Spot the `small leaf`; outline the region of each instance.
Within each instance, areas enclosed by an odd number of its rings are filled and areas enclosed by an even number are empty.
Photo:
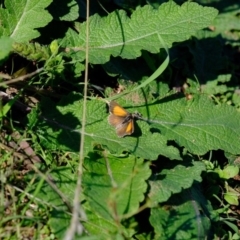
[[[51,51],[52,54],[56,55],[58,51],[59,47],[57,40],[53,40],[55,41],[52,41],[49,47]]]
[[[239,194],[228,192],[229,193],[225,193],[224,196],[225,201],[230,204],[233,205],[239,206],[238,196]]]
[[[18,100],[19,96],[18,95],[8,101],[4,106],[1,106],[0,104],[0,119],[1,119],[6,116],[6,115],[10,110],[15,102]]]
[[[238,174],[239,170],[240,169],[236,166],[227,166],[227,167],[223,169],[223,173],[222,178],[227,179],[233,178],[234,177]]]

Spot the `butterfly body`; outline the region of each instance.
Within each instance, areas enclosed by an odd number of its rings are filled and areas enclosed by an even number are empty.
[[[110,114],[108,118],[108,123],[116,128],[116,132],[119,137],[123,137],[127,135],[131,135],[134,131],[134,118],[139,119],[141,118],[141,115],[138,113],[130,113],[123,108],[117,103],[115,101],[111,101],[109,104],[109,110]]]

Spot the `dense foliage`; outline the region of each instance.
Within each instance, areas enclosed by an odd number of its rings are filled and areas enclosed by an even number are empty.
[[[0,140],[1,202],[0,239],[68,239],[66,234],[71,224],[72,215],[78,180],[80,184],[79,219],[79,231],[74,238],[87,240],[126,239],[148,240],[154,239],[240,239],[239,228],[240,103],[239,80],[240,72],[240,4],[235,1],[178,1],[112,0],[90,1],[89,18],[86,13],[86,2],[81,0],[5,0],[0,3],[0,117],[1,121]],[[119,128],[135,126],[132,134],[119,138],[113,126],[108,123],[109,110],[108,105],[113,99],[126,109],[119,109],[125,114]],[[87,75],[87,101],[84,100],[86,80]],[[79,153],[83,155],[84,161],[79,160]],[[85,146],[80,150],[81,139]]]

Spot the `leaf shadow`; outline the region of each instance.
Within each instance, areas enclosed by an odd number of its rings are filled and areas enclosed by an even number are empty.
[[[64,148],[71,148],[74,152],[78,152],[79,150],[80,136],[80,132],[75,130],[81,128],[81,123],[79,119],[70,112],[63,114],[59,111],[58,107],[70,105],[82,98],[77,94],[71,94],[71,96],[67,97],[57,104],[53,102],[48,98],[44,98],[41,102],[40,109],[41,107],[42,112],[39,118],[38,128],[43,132],[41,139],[44,139],[45,145],[47,144],[53,148],[59,149],[59,144]]]
[[[165,211],[167,217],[162,219],[162,225],[163,229],[172,229],[165,232],[167,239],[177,239],[179,234],[184,232],[191,235],[189,239],[203,239],[210,233],[210,229],[211,225],[209,216],[211,216],[206,207],[208,203],[204,197],[199,189],[200,185],[198,182],[194,182],[194,184],[189,188],[184,190],[180,193],[173,194],[169,200],[165,203],[161,204],[162,211]],[[208,224],[205,224],[207,220]]]

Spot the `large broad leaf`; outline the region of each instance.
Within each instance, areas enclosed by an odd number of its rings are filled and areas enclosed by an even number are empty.
[[[84,193],[93,210],[106,219],[110,220],[115,218],[120,219],[125,214],[132,214],[136,213],[139,207],[139,203],[145,199],[144,194],[147,189],[146,181],[149,177],[151,173],[149,165],[144,163],[143,160],[130,155],[125,157],[119,158],[106,154],[105,158],[101,158],[96,160],[96,156],[89,156],[89,160],[86,158],[84,166],[86,170],[83,177],[83,183]]]
[[[202,95],[196,96],[191,100],[187,100],[184,98],[180,99],[176,98],[166,102],[165,99],[154,104],[154,107],[149,110],[149,118],[152,123],[152,127],[160,129],[162,134],[169,139],[175,140],[178,144],[187,148],[190,152],[201,155],[210,150],[214,150],[221,149],[231,153],[240,153],[240,147],[239,143],[240,135],[240,114],[232,107],[224,104],[216,106],[207,96]]]
[[[140,56],[142,50],[146,50],[152,53],[157,53],[163,46],[157,34],[159,34],[167,46],[171,47],[174,42],[180,42],[188,39],[193,33],[210,25],[217,14],[217,10],[209,7],[203,7],[195,3],[186,2],[181,7],[172,1],[167,2],[169,3],[164,3],[157,9],[153,9],[151,6],[147,5],[141,8],[137,8],[129,19],[125,11],[122,10],[113,12],[106,17],[102,17],[95,15],[90,18],[89,26],[90,30],[89,41],[89,62],[97,64],[107,62],[110,58],[111,55],[116,56],[120,56],[123,58],[133,59]],[[77,55],[80,61],[85,59],[86,36],[85,31],[86,27],[86,23],[82,23],[78,28],[80,32],[77,34],[74,30],[69,30],[63,44],[67,47],[73,47],[75,51],[80,51]]]
[[[5,5],[6,9],[0,9],[0,19],[1,23],[0,28],[0,36],[9,36],[17,42],[25,42],[38,37],[40,35],[36,28],[44,27],[52,20],[51,16],[45,8],[48,7],[52,0],[5,0]]]
[[[173,196],[167,203],[167,205],[160,207],[151,209],[150,223],[154,227],[155,233],[155,239],[159,240],[190,239],[206,239],[210,228],[211,224],[209,217],[209,212],[207,208],[209,206],[203,195],[202,195],[197,187],[197,183],[193,187]]]
[[[124,151],[128,151],[140,157],[153,160],[157,158],[159,154],[169,157],[171,159],[181,159],[178,150],[172,146],[167,146],[167,139],[162,135],[158,133],[151,133],[149,126],[146,122],[142,121],[135,122],[135,134],[124,138],[120,138],[117,136],[114,128],[110,126],[107,119],[108,115],[107,104],[101,101],[94,100],[87,103],[85,139],[85,148],[86,154],[96,144],[101,144],[106,147],[111,151],[120,155]],[[82,110],[82,101],[79,101],[80,96],[76,94],[71,94],[60,102],[58,107],[52,106],[50,101],[43,102],[44,120],[39,118],[39,136],[43,144],[48,148],[57,149],[61,148],[69,151],[79,151],[79,145],[81,128]]]
[[[227,152],[235,154],[240,153],[239,137],[240,139],[240,114],[233,108],[227,105],[221,105],[217,106],[209,99],[203,95],[195,96],[191,101],[178,95],[177,98],[173,96],[147,105],[143,103],[128,107],[124,105],[128,111],[132,112],[137,111],[143,114],[146,121],[135,121],[135,131],[133,135],[122,138],[117,136],[114,128],[107,123],[108,111],[107,106],[104,102],[97,100],[92,100],[87,103],[85,139],[85,149],[86,153],[93,148],[94,145],[101,144],[106,147],[112,152],[120,154],[124,151],[128,151],[139,157],[152,160],[157,159],[158,155],[162,155],[172,159],[181,159],[178,150],[167,142],[169,140],[174,140],[179,146],[183,146],[192,153],[201,155],[210,150],[214,150],[221,149]],[[70,94],[56,106],[49,101],[43,102],[43,118],[38,118],[37,132],[43,144],[49,149],[64,149],[70,151],[79,151],[82,113],[82,101],[79,101],[80,96],[76,94]]]
[[[82,222],[90,234],[99,236],[99,239],[110,239],[110,235],[114,239],[118,239],[124,231],[125,236],[132,236],[136,232],[132,229],[126,229],[119,221],[124,214],[136,214],[139,207],[140,202],[144,200],[147,187],[146,181],[149,177],[151,173],[149,165],[144,163],[142,159],[138,159],[133,156],[126,156],[121,158],[117,158],[110,155],[106,155],[106,159],[101,158],[98,154],[91,154],[85,159],[84,166],[83,181],[82,188],[86,197],[82,196],[82,204],[87,216],[87,220]],[[44,181],[35,181],[31,186],[29,192],[40,205],[50,206],[52,210],[49,215],[48,225],[51,227],[51,231],[60,239],[62,240],[70,224],[71,216],[67,207],[66,203],[72,204],[74,198],[74,194],[76,186],[77,176],[70,167],[54,168],[47,176],[56,188],[52,188],[48,182]],[[115,206],[117,215],[115,219],[111,214],[114,214]],[[34,179],[32,175],[30,179]]]

